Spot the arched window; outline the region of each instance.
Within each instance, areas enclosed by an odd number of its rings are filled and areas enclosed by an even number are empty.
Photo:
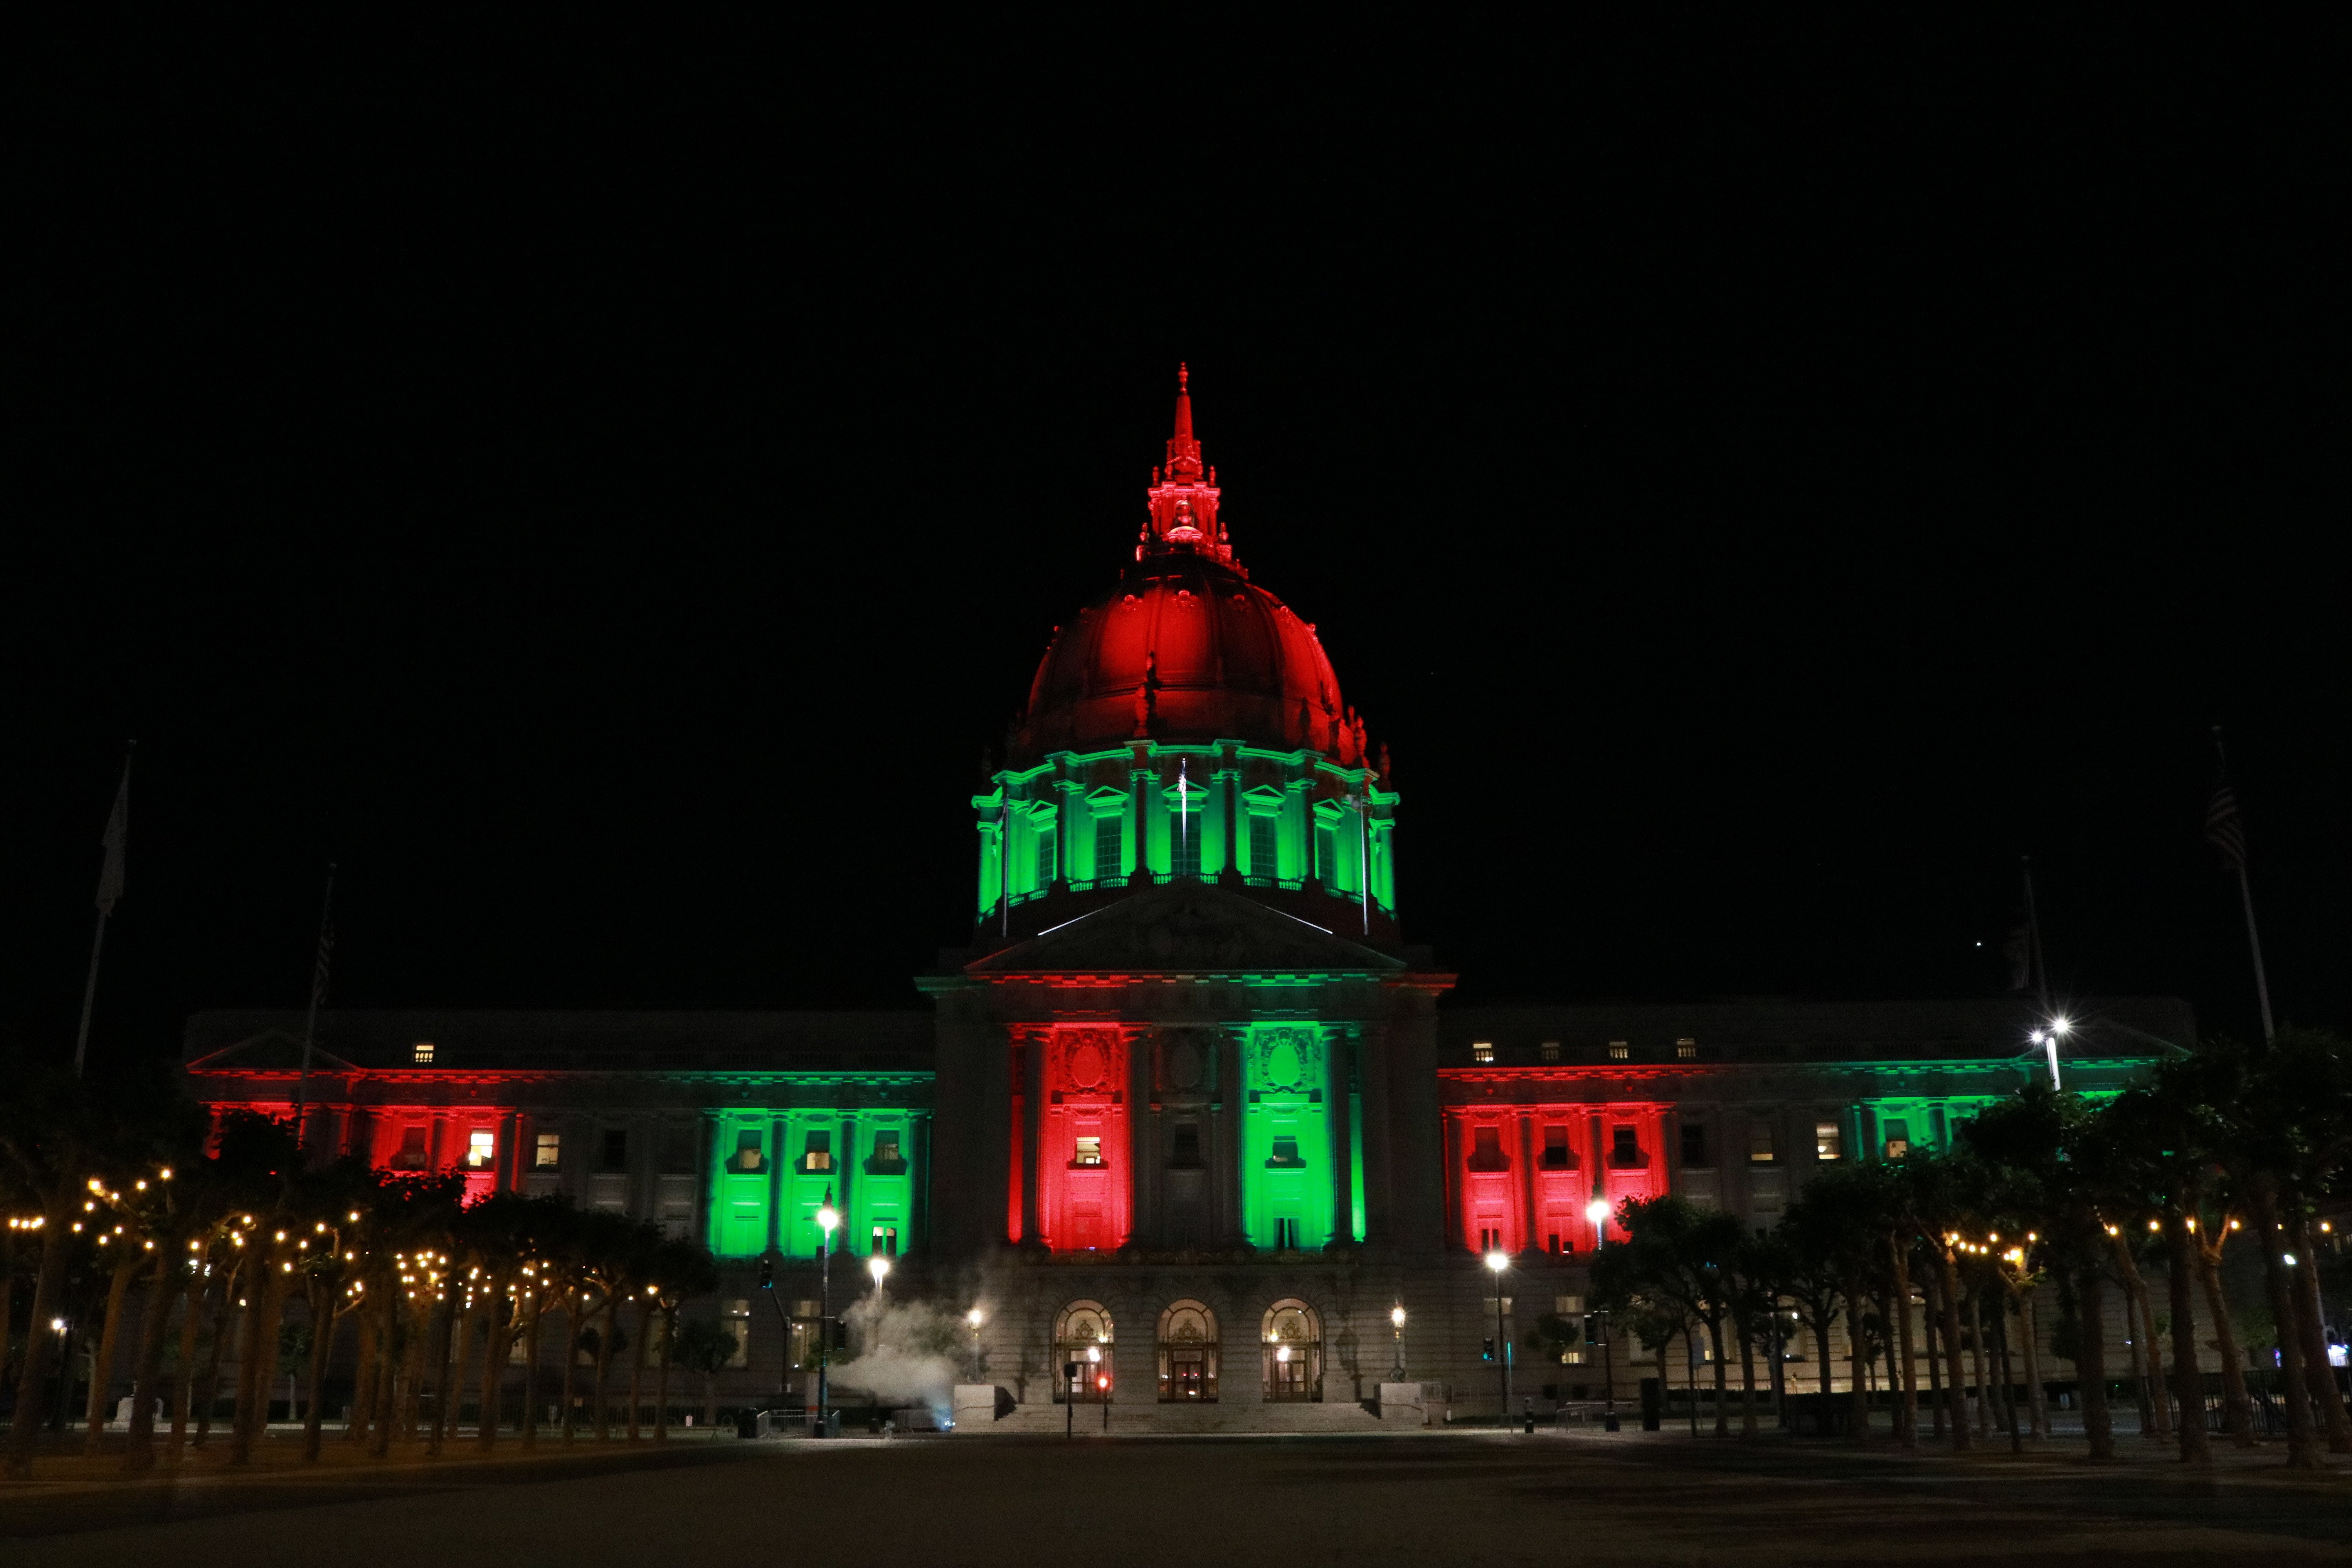
[[[1160,1316],[1158,1336],[1159,1399],[1165,1403],[1206,1403],[1216,1402],[1219,1352],[1218,1330],[1214,1314],[1203,1302],[1184,1299],[1170,1305]]]
[[[1111,1394],[1113,1325],[1109,1313],[1100,1303],[1081,1300],[1066,1305],[1056,1321],[1053,1373],[1055,1402],[1107,1402]],[[1075,1365],[1075,1379],[1066,1371]]]
[[[1305,1301],[1291,1298],[1276,1303],[1265,1315],[1261,1333],[1265,1396],[1268,1402],[1319,1402],[1322,1354],[1319,1314]]]

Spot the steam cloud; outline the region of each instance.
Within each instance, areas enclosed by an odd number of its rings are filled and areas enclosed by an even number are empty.
[[[887,1405],[926,1405],[945,1419],[950,1414],[958,1363],[953,1359],[962,1328],[958,1319],[920,1301],[896,1302],[878,1290],[859,1300],[842,1313],[858,1354],[834,1368],[830,1375],[835,1386],[867,1391],[877,1404]]]

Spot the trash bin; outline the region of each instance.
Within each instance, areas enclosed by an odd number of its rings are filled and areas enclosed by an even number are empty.
[[[738,1412],[736,1420],[737,1436],[742,1439],[751,1439],[761,1435],[761,1413],[754,1410],[746,1409]]]

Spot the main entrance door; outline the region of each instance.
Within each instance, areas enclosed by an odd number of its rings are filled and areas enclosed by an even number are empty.
[[[1159,1399],[1164,1403],[1213,1402],[1217,1399],[1218,1331],[1213,1313],[1204,1303],[1188,1299],[1172,1304],[1162,1312],[1159,1329]]]

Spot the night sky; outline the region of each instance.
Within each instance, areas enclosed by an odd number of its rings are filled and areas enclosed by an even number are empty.
[[[1504,91],[1451,73],[1376,111],[1273,107],[1240,75],[1184,100],[998,103],[925,72],[817,108],[808,60],[719,83],[632,78],[621,38],[598,71],[538,68],[499,50],[425,79],[355,60],[293,73],[264,49],[215,75],[83,51],[20,89],[6,563],[0,823],[0,1028],[69,1055],[121,742],[138,737],[128,890],[110,930],[92,1050],[102,1064],[173,1053],[188,1011],[303,1002],[323,866],[341,862],[334,1004],[465,1007],[917,1007],[909,980],[970,931],[973,788],[1055,625],[1112,578],[1133,542],[1182,359],[1241,560],[1320,630],[1345,691],[1396,759],[1402,919],[1477,999],[1993,994],[2027,853],[2060,993],[2186,994],[2209,1028],[2253,1026],[2238,895],[2201,838],[2216,722],[2228,726],[2279,1014],[2352,1026],[2343,203],[2342,103],[2237,55],[2075,48],[1992,72],[1753,63],[1715,48],[1686,70],[1654,42]]]

